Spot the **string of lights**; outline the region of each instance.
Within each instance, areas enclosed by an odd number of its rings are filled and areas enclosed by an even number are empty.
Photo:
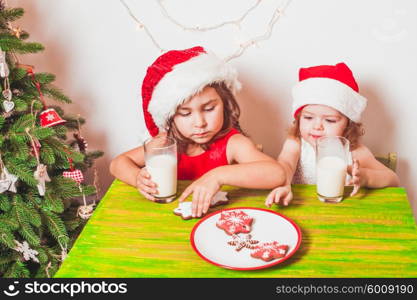
[[[251,11],[255,10],[263,0],[258,0],[251,6],[238,18],[234,20],[229,20],[215,25],[205,26],[185,26],[170,15],[163,4],[164,0],[156,0],[164,17],[171,21],[172,23],[186,31],[203,32],[215,30],[228,25],[234,25],[241,30],[241,25]],[[292,0],[286,0],[282,6],[278,6],[274,11],[264,33],[239,44],[239,48],[231,55],[226,58],[225,61],[229,61],[242,55],[246,50],[248,48],[254,45],[261,41],[267,40],[271,37],[274,27],[277,22],[284,14],[285,9],[287,8],[291,1]],[[151,33],[147,26],[142,22],[139,19],[133,12],[125,0],[119,0],[126,9],[131,18],[136,24],[138,29],[143,29],[145,33],[150,39],[155,46],[157,48],[162,52],[167,51],[162,48]]]
[[[167,11],[164,5],[163,4],[164,0],[157,0],[162,12],[166,18],[170,20],[171,22],[180,27],[184,30],[192,31],[196,31],[203,32],[218,29],[224,26],[229,25],[234,25],[240,28],[243,21],[251,11],[258,7],[262,0],[257,0],[255,4],[248,9],[247,10],[241,17],[235,20],[226,21],[216,25],[208,26],[203,27],[203,26],[194,26],[189,27],[182,24],[175,20]]]

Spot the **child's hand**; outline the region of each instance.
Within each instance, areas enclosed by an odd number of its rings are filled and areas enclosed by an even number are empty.
[[[146,168],[142,168],[139,172],[136,178],[136,186],[140,193],[148,199],[148,200],[155,201],[155,197],[153,195],[157,193],[157,188],[156,190],[157,185],[150,179],[150,175],[147,171]]]
[[[361,173],[360,168],[359,161],[355,159],[352,166],[348,166],[348,172],[351,176],[351,178],[349,182],[347,183],[350,185],[354,185],[354,187],[352,192],[350,195],[351,197],[355,195],[363,184],[364,178],[363,179],[363,174]]]
[[[193,194],[192,207],[192,217],[200,217],[207,212],[210,206],[213,196],[220,190],[221,186],[217,179],[209,172],[208,172],[197,180],[187,187],[180,197],[178,202],[183,202],[189,195]]]
[[[267,197],[265,203],[266,206],[270,208],[273,203],[280,204],[286,206],[289,204],[293,197],[292,191],[290,185],[288,185],[284,186],[278,187],[271,191],[269,195]]]

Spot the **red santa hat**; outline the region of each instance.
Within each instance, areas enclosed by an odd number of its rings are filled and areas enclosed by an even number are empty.
[[[359,94],[359,89],[351,71],[345,63],[339,63],[335,65],[323,65],[306,68],[301,68],[299,72],[299,82],[293,87],[292,92],[293,99],[292,110],[294,119],[304,106],[311,104],[317,104],[326,105],[337,110],[354,122],[360,122],[361,116],[366,107],[367,99]]]
[[[147,72],[142,84],[142,101],[144,117],[146,125],[151,136],[156,136],[161,130],[165,130],[164,126],[166,122],[176,111],[177,107],[190,97],[196,94],[209,84],[217,82],[224,82],[229,89],[234,93],[240,89],[240,83],[237,79],[237,74],[236,70],[228,65],[212,53],[207,51],[202,47],[199,46],[183,50],[172,50],[165,53],[158,57],[152,65],[148,67]]]

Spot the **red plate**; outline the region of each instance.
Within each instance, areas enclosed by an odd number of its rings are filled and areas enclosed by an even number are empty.
[[[300,245],[301,241],[301,233],[300,229],[293,221],[279,213],[265,209],[245,207],[239,207],[220,210],[206,216],[197,223],[192,230],[190,239],[193,248],[199,256],[208,262],[217,266],[229,269],[238,270],[254,270],[266,268],[276,265],[288,259],[296,252]],[[252,229],[250,233],[253,240],[258,240],[259,243],[276,241],[289,246],[287,254],[282,258],[272,260],[267,262],[261,259],[253,258],[250,254],[253,250],[246,248],[236,251],[234,246],[229,245],[227,241],[233,241],[232,237],[216,226],[216,223],[220,217],[222,211],[241,210],[253,218]]]

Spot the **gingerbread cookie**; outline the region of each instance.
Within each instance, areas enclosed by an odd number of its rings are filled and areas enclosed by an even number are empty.
[[[232,235],[233,240],[228,242],[229,245],[234,246],[236,251],[239,251],[244,248],[253,249],[255,249],[256,246],[254,245],[256,244],[260,241],[256,240],[253,240],[251,235],[249,234],[240,236],[235,234]]]
[[[227,196],[227,192],[219,191],[213,196],[210,206],[211,207],[217,206],[220,205],[227,204],[229,200],[228,200]]]
[[[253,220],[254,219],[241,210],[230,210],[222,212],[219,219],[216,223],[217,227],[224,230],[227,234],[231,235],[241,233],[247,233],[251,231],[251,225]]]
[[[174,214],[180,216],[185,220],[191,219],[192,217],[192,202],[181,202],[178,207],[174,209]],[[210,207],[216,206],[228,203],[227,192],[218,191],[215,195],[214,195],[210,204]]]
[[[181,202],[178,207],[173,210],[174,214],[182,217],[182,219],[187,220],[192,218],[192,202]]]
[[[274,242],[268,242],[262,243],[260,244],[255,247],[254,251],[250,252],[252,257],[261,259],[267,262],[275,259],[284,257],[286,254],[288,250],[289,246],[287,245],[280,244],[276,241],[272,241]]]

